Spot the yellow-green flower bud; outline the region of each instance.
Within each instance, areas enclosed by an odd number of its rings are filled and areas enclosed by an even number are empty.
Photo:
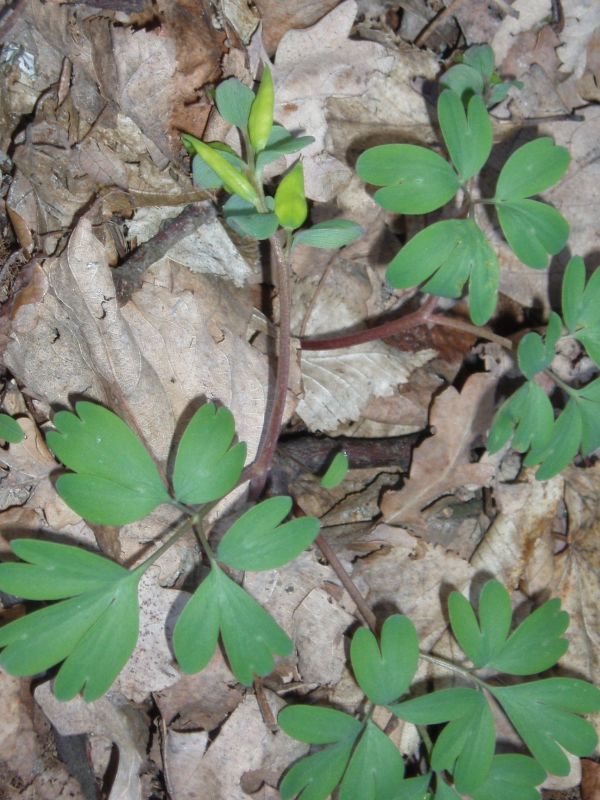
[[[231,194],[236,194],[244,200],[254,205],[260,201],[257,192],[248,178],[228,161],[216,150],[207,144],[188,134],[183,134],[182,139],[187,149],[192,148],[220,178],[226,191]]]
[[[281,225],[288,230],[293,230],[301,226],[307,218],[308,208],[304,192],[303,165],[299,162],[281,181],[276,191],[274,199],[274,211]]]
[[[272,77],[270,69],[265,65],[259,87],[251,107],[248,122],[248,131],[250,142],[255,152],[260,152],[265,148],[273,126],[274,102],[274,90]]]

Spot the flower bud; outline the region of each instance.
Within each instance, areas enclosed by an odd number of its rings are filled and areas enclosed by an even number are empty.
[[[248,132],[251,145],[256,153],[264,150],[272,130],[274,107],[274,90],[272,76],[269,67],[265,65],[259,87],[251,107],[248,122]]]
[[[293,230],[301,226],[307,218],[308,208],[304,192],[303,166],[299,161],[294,167],[281,181],[276,191],[274,199],[274,211],[281,225],[288,230]]]
[[[182,140],[186,149],[192,148],[220,178],[226,191],[231,194],[236,194],[244,200],[254,205],[259,201],[258,194],[247,177],[232,165],[215,149],[207,144],[188,134],[183,134]]]

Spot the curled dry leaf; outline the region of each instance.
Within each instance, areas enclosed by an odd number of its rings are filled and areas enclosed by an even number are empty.
[[[429,422],[435,433],[415,450],[409,478],[401,490],[385,493],[382,503],[382,512],[386,522],[398,524],[403,523],[426,525],[421,511],[437,498],[463,486],[487,486],[492,479],[495,469],[492,462],[471,463],[472,446],[486,431],[491,421],[493,395],[496,379],[486,372],[470,376],[460,393],[452,387],[448,388],[434,400]]]

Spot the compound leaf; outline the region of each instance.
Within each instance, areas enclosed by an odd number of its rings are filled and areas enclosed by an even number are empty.
[[[363,729],[362,723],[345,713],[331,708],[307,705],[295,705],[284,708],[279,714],[278,723],[285,733],[299,741],[312,744],[327,744],[347,740],[354,741]]]
[[[562,636],[569,624],[569,615],[560,609],[560,599],[553,599],[543,604],[525,619],[510,636],[500,651],[489,659],[487,664],[500,671],[514,675],[530,675],[542,672],[557,663],[568,648],[568,642]]]
[[[496,201],[496,208],[501,228],[510,247],[522,262],[533,268],[542,269],[547,266],[549,255],[554,255],[561,251],[566,243],[569,233],[569,225],[557,210],[545,203],[526,199],[519,199],[507,201]]]
[[[558,775],[567,775],[570,770],[569,762],[561,747],[577,756],[590,755],[596,747],[597,737],[592,725],[576,714],[600,711],[600,690],[587,682],[570,678],[552,678],[508,687],[489,687],[490,691],[502,706],[511,722],[536,760],[548,772]]]
[[[141,519],[161,504],[171,501],[153,460],[138,438],[118,416],[99,405],[84,401],[76,404],[76,414],[64,411],[58,412],[53,419],[56,430],[46,434],[48,446],[61,462],[74,473],[61,476],[56,483],[56,490],[69,506],[89,522],[106,525],[121,525]]]
[[[238,128],[245,130],[247,126],[250,110],[255,99],[254,92],[235,78],[230,78],[220,83],[217,87],[215,93],[215,97],[217,108],[221,116],[228,122]]]
[[[0,666],[15,676],[34,675],[64,661],[55,680],[55,694],[59,700],[70,700],[81,690],[86,701],[95,700],[107,691],[131,655],[138,637],[138,610],[137,587],[144,569],[131,572],[102,557],[71,546],[39,541],[15,540],[10,544],[16,555],[32,560],[30,564],[0,564],[0,588],[5,591],[19,590],[21,596],[32,599],[70,598],[33,612],[0,628],[0,647],[4,647],[0,660]],[[60,575],[64,563],[66,584],[61,592],[53,570]]]
[[[373,633],[366,628],[359,628],[354,635],[351,644],[351,661],[354,673],[360,687],[372,703],[386,705],[405,693],[411,683],[417,668],[419,655],[419,646],[417,634],[413,624],[407,617],[400,615],[393,615],[386,620],[382,628],[379,646]]]
[[[347,474],[349,466],[348,455],[344,452],[338,452],[334,457],[320,481],[319,484],[323,489],[331,489],[340,485],[344,480]]]
[[[600,305],[600,269],[595,270],[586,285],[585,280],[585,266],[583,260],[579,257],[572,257],[569,262],[563,279],[562,292],[562,306],[565,322],[570,333],[583,344],[589,355],[597,365],[600,365],[600,319],[597,310]]]
[[[297,232],[293,238],[293,246],[300,244],[322,249],[333,249],[347,245],[357,240],[363,234],[363,229],[355,222],[348,220],[339,219],[319,223],[307,229]]]
[[[217,559],[235,569],[254,571],[269,570],[283,565],[294,559],[314,541],[319,531],[319,522],[316,518],[306,516],[281,524],[283,520],[291,511],[292,501],[290,497],[282,496],[268,499],[256,505],[242,515],[229,529],[219,544]]]
[[[489,774],[484,783],[471,793],[472,800],[535,800],[539,800],[540,795],[536,787],[544,781],[546,776],[544,769],[534,760],[526,756],[515,754],[494,756]]]
[[[14,418],[4,413],[0,413],[0,440],[11,443],[18,443],[24,439],[24,432],[20,426]]]
[[[315,141],[314,137],[310,136],[293,136],[284,126],[273,125],[266,147],[256,156],[256,170],[259,174],[266,166],[284,155],[297,152]]]
[[[541,465],[536,473],[537,480],[547,480],[562,471],[574,457],[580,448],[583,435],[583,421],[576,397],[571,397],[566,406],[554,423],[546,443],[532,448],[524,461],[525,466]]]
[[[520,370],[529,381],[538,373],[542,371],[548,367],[552,360],[551,356],[548,360],[546,350],[542,339],[537,333],[531,332],[525,335],[519,343],[518,350],[518,362]]]
[[[495,201],[518,200],[539,194],[552,186],[562,178],[568,167],[570,159],[569,153],[566,148],[555,145],[552,139],[548,137],[543,137],[534,140],[522,146],[511,155],[502,168],[497,182],[495,197]]]
[[[457,592],[452,592],[448,601],[448,607],[451,625],[454,636],[462,649],[476,667],[481,667],[487,664],[500,652],[506,641],[512,620],[512,611],[510,597],[504,586],[496,581],[489,581],[484,585],[479,598],[479,624],[471,605],[465,597]]]
[[[177,661],[183,672],[190,674],[194,674],[204,669],[212,658],[217,646],[219,634],[220,620],[218,596],[216,590],[217,581],[214,568],[201,582],[184,608],[177,621],[173,634],[173,647]]]
[[[217,409],[211,402],[200,407],[192,417],[182,436],[178,447],[173,470],[173,486],[177,500],[187,504],[197,504],[206,503],[223,497],[235,486],[239,479],[243,468],[246,455],[246,443],[239,443],[231,447],[235,431],[235,424],[231,412],[225,408]]]
[[[362,180],[373,185],[387,187],[376,191],[374,198],[379,205],[388,210],[403,214],[421,214],[430,212],[446,204],[456,193],[460,185],[457,175],[445,159],[431,150],[419,146],[404,144],[390,144],[374,147],[364,152],[359,158],[356,165],[357,173]]]
[[[368,721],[362,735],[355,748],[343,778],[339,793],[339,800],[394,800],[401,790],[404,773],[404,761],[398,750],[391,741],[372,721]]]
[[[488,159],[492,145],[492,124],[482,98],[476,94],[469,100],[466,112],[459,95],[450,90],[444,90],[439,98],[437,108],[439,122],[445,143],[453,163],[463,183],[478,173]]]
[[[350,738],[325,748],[302,759],[289,770],[280,785],[280,793],[283,800],[290,800],[297,797],[301,800],[326,800],[331,794],[342,778],[351,755],[354,744],[354,738]]]

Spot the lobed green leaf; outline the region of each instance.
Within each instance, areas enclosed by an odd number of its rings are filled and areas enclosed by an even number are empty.
[[[551,138],[543,137],[534,140],[524,145],[514,152],[504,164],[497,181],[495,197],[496,202],[518,200],[536,195],[550,188],[562,178],[568,167],[570,160],[570,155],[566,148],[555,145]]]
[[[307,516],[292,520],[284,524],[280,524],[291,511],[292,501],[290,497],[282,496],[268,499],[254,506],[240,517],[229,529],[221,541],[217,553],[218,560],[235,569],[250,571],[270,570],[283,565],[294,559],[314,541],[319,531],[319,522],[316,518]]]
[[[219,176],[206,162],[200,155],[195,154],[192,159],[192,176],[194,183],[202,188],[209,189],[220,189],[223,185],[223,181]],[[220,142],[211,142],[206,144],[220,153],[220,155],[234,167],[239,170],[243,170],[245,165],[242,159],[228,146]]]
[[[235,431],[235,424],[231,412],[225,408],[216,408],[211,402],[200,407],[195,413],[188,424],[181,438],[176,455],[173,472],[173,488],[178,501],[188,504],[198,504],[210,502],[224,496],[235,487],[241,475],[246,455],[246,447],[243,442],[231,447]]]
[[[346,477],[349,466],[348,455],[344,452],[338,452],[334,457],[320,481],[319,484],[323,489],[331,489],[340,485]]]
[[[339,789],[339,800],[393,800],[401,793],[404,774],[404,761],[398,750],[391,741],[373,722],[369,720],[353,752]]]
[[[287,734],[296,740],[312,744],[328,744],[351,739],[353,742],[363,729],[363,724],[346,713],[331,708],[307,705],[295,705],[284,708],[278,715],[278,724]]]
[[[282,126],[277,125],[273,125],[266,147],[256,156],[256,169],[257,173],[261,173],[268,164],[273,162],[285,155],[292,154],[301,150],[311,144],[316,140],[311,136],[295,136]]]
[[[538,480],[547,480],[562,471],[571,461],[575,456],[580,448],[583,435],[583,423],[581,413],[576,398],[572,397],[553,425],[545,444],[532,447],[524,461],[525,466],[532,466],[541,464],[535,475]]]
[[[520,260],[528,266],[539,269],[546,269],[549,255],[554,255],[561,251],[567,242],[569,231],[569,225],[555,209],[545,203],[526,199],[505,201],[497,201],[496,206],[499,222],[508,244]]]
[[[223,211],[227,224],[239,235],[243,237],[248,236],[255,239],[262,240],[270,238],[279,229],[279,222],[274,212],[263,213],[257,212],[254,206],[233,194],[223,206]],[[267,196],[266,200],[268,207],[273,208],[273,199]]]
[[[141,519],[161,504],[171,501],[155,464],[141,442],[122,420],[113,413],[99,405],[84,401],[76,404],[76,414],[64,411],[58,412],[53,419],[56,430],[45,435],[48,446],[64,465],[75,473],[61,476],[56,483],[57,491],[69,506],[89,522],[106,525],[121,525]]]
[[[536,787],[544,781],[546,773],[537,762],[526,756],[515,754],[494,756],[489,774],[484,783],[471,793],[472,800],[535,800],[539,800],[540,795]]]
[[[426,725],[437,724],[462,717],[479,708],[480,704],[480,693],[473,689],[457,687],[441,690],[406,701],[388,706],[389,710],[401,719],[417,725]]]
[[[331,794],[342,778],[351,755],[354,744],[354,738],[340,741],[300,760],[288,771],[280,785],[280,793],[283,800],[290,800],[297,797],[301,800],[326,800]]]
[[[24,432],[16,420],[12,417],[4,413],[0,413],[0,440],[10,443],[20,443],[24,438]]]
[[[496,581],[489,581],[484,585],[479,598],[479,625],[471,604],[459,592],[452,592],[448,601],[448,610],[453,633],[460,646],[476,667],[483,667],[500,652],[506,641],[512,620],[512,611],[510,597],[505,587]]]
[[[364,152],[359,158],[356,165],[356,172],[362,180],[373,185],[387,187],[376,191],[374,198],[379,205],[388,210],[403,214],[420,214],[427,213],[443,206],[456,194],[460,185],[457,175],[445,159],[430,149],[408,144],[391,144],[374,147]]]
[[[297,232],[293,238],[293,246],[300,244],[322,249],[333,249],[347,245],[357,240],[362,235],[363,230],[360,226],[353,222],[348,220],[338,219],[319,223],[307,229]]]
[[[460,97],[463,102],[468,101],[473,95],[482,95],[485,88],[484,78],[479,70],[468,64],[458,64],[450,67],[440,80],[440,85],[454,92]]]
[[[221,116],[228,122],[238,128],[246,130],[251,107],[255,99],[254,92],[235,78],[229,78],[218,85],[215,92],[215,97],[217,108]]]
[[[437,111],[440,126],[445,143],[452,161],[463,183],[479,172],[489,157],[492,145],[492,124],[483,100],[479,95],[472,95],[466,110],[458,94],[450,90],[444,90],[438,100]]]
[[[528,382],[521,387],[501,406],[494,419],[488,439],[487,448],[490,453],[494,453],[501,449],[513,435],[512,447],[519,452],[524,452],[530,448],[545,447],[552,437],[554,421],[554,412],[550,401],[544,391],[536,383]]]
[[[379,646],[373,633],[366,628],[359,628],[355,633],[352,640],[350,654],[353,671],[360,688],[373,703],[384,705],[390,703],[406,692],[412,681],[417,668],[419,656],[419,644],[417,634],[413,624],[406,616],[394,615],[386,619],[382,629]]]

